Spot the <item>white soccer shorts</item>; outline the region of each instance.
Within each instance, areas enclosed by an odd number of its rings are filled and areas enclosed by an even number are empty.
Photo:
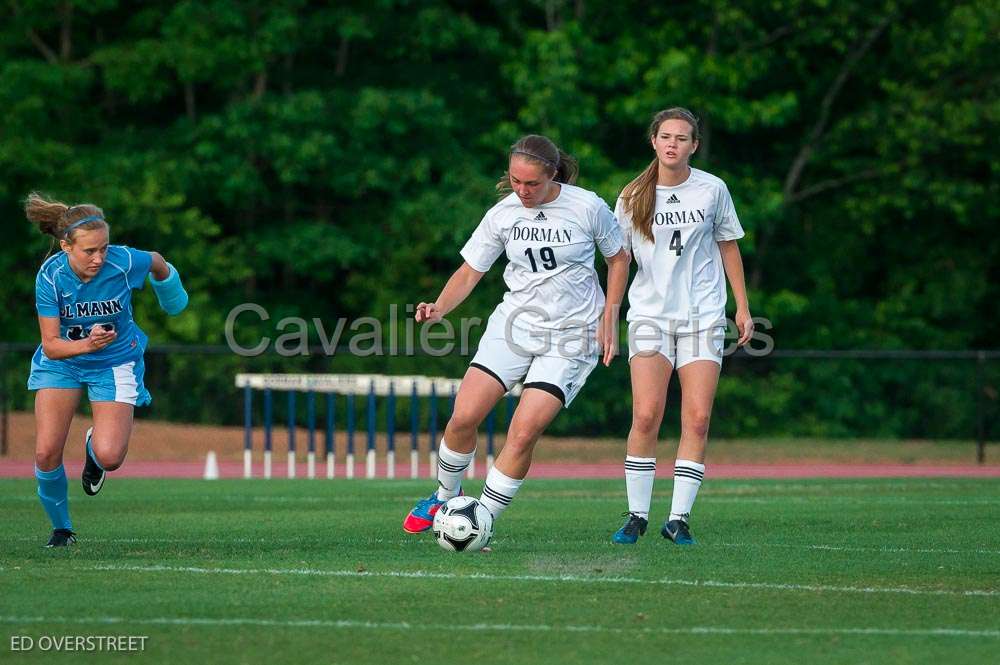
[[[511,328],[511,340],[505,338],[504,325],[495,325],[492,317],[471,364],[495,378],[508,390],[522,379],[524,388],[536,388],[550,393],[562,401],[564,406],[568,407],[585,383],[587,378],[598,362],[597,352],[585,353],[586,347],[595,348],[595,342],[583,343],[580,337],[535,334],[516,328]]]
[[[647,356],[657,353],[661,353],[676,370],[692,362],[700,360],[710,360],[721,365],[724,351],[726,327],[715,327],[697,332],[687,332],[677,333],[649,323],[637,323],[629,328],[629,361],[636,356]]]

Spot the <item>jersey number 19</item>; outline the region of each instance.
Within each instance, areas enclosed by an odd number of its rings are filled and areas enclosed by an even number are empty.
[[[542,267],[547,270],[553,270],[557,265],[553,249],[550,247],[542,247],[539,251],[539,256],[542,262]],[[525,253],[529,260],[533,272],[538,272],[538,267],[531,248],[526,248]]]

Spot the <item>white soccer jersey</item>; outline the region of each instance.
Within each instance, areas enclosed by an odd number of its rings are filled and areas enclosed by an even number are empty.
[[[722,180],[706,172],[692,168],[688,180],[676,186],[657,186],[652,232],[656,243],[648,240],[632,226],[631,216],[624,211],[622,199],[618,199],[615,212],[623,231],[625,247],[631,250],[639,267],[629,291],[628,321],[651,321],[661,328],[680,333],[702,330],[725,324],[725,308],[727,297],[724,268],[718,242],[742,238],[744,234],[727,187]]]
[[[501,254],[505,252],[509,262],[503,274],[508,290],[493,315],[524,330],[541,329],[553,331],[596,325],[606,301],[594,265],[595,245],[605,257],[612,257],[622,249],[623,242],[618,223],[605,202],[592,192],[569,184],[560,184],[560,193],[554,201],[527,209],[515,194],[510,194],[488,211],[461,252],[463,259],[475,270],[486,273]]]

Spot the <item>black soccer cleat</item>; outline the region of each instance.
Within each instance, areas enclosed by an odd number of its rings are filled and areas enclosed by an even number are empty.
[[[85,450],[86,461],[81,477],[83,489],[86,494],[92,496],[96,495],[102,488],[106,473],[97,463],[93,458],[90,452],[90,447],[93,431],[93,427],[87,430]]]
[[[51,536],[45,548],[63,547],[74,544],[77,540],[73,531],[66,529],[54,529]]]
[[[691,535],[687,522],[683,520],[670,520],[665,522],[661,530],[661,536],[672,541],[678,545],[692,545],[696,543]]]
[[[624,514],[627,518],[625,522],[621,528],[612,535],[612,542],[619,544],[635,544],[640,536],[644,535],[647,529],[648,520],[628,512]]]

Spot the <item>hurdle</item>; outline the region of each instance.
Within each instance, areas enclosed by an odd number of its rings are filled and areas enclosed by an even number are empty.
[[[244,374],[236,374],[235,386],[243,391],[244,440],[243,478],[253,478],[254,391],[261,391],[263,400],[263,478],[270,479],[272,475],[274,393],[287,393],[287,478],[296,478],[297,452],[296,448],[297,410],[296,393],[305,393],[307,438],[306,445],[307,479],[316,478],[316,394],[325,395],[325,420],[324,447],[327,479],[335,479],[337,466],[335,439],[338,402],[344,401],[346,452],[343,464],[345,478],[355,479],[356,398],[365,398],[366,441],[364,478],[370,479],[378,477],[376,454],[378,398],[386,399],[384,430],[387,442],[383,478],[396,478],[396,415],[398,398],[409,399],[410,443],[409,478],[419,477],[419,445],[421,434],[421,400],[426,400],[429,476],[436,479],[439,418],[439,400],[447,398],[452,412],[461,379],[420,376],[395,376],[375,374]],[[485,420],[487,447],[486,464],[488,469],[493,465],[496,412],[502,402],[506,405],[506,419],[508,426],[514,410],[514,398],[520,396],[522,385],[517,383],[498,403]],[[466,471],[468,479],[476,476],[475,459]]]

